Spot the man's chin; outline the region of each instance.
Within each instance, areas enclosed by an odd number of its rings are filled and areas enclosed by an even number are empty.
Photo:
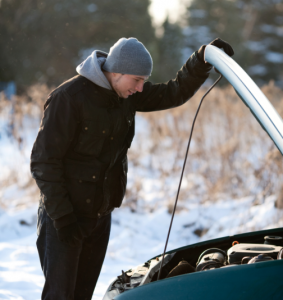
[[[125,99],[127,99],[129,97],[129,93],[127,92],[123,94],[122,93],[122,97]]]
[[[120,98],[124,98],[124,99],[128,98],[129,95],[125,93],[119,93],[118,96]]]
[[[126,99],[130,96],[134,94],[133,93],[129,93],[128,91],[124,93],[122,93],[118,96],[125,99]]]

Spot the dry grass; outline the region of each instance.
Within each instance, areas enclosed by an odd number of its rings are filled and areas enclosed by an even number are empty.
[[[204,101],[195,126],[191,147],[188,157],[185,174],[188,183],[180,195],[181,200],[189,199],[193,197],[198,197],[204,202],[208,200],[214,200],[225,197],[225,199],[254,195],[256,200],[278,192],[282,186],[282,175],[283,171],[282,156],[271,140],[236,94],[231,85],[224,88],[214,88]],[[186,104],[178,108],[166,111],[142,114],[150,124],[150,138],[153,142],[150,151],[160,171],[160,180],[166,181],[167,176],[179,178],[191,127],[192,121],[201,98],[206,90],[202,89]],[[272,81],[267,85],[261,89],[282,117],[283,115],[283,91],[276,87]],[[168,166],[164,165],[164,153],[171,158],[172,168],[168,172]],[[129,155],[138,163],[139,154],[132,151]],[[167,143],[170,136],[171,143]]]
[[[198,198],[202,201],[240,197],[251,195],[255,195],[255,203],[272,194],[277,194],[283,190],[282,179],[283,164],[281,155],[273,143],[238,97],[230,85],[225,88],[214,88],[204,101],[195,126],[191,147],[188,158],[185,174],[186,186],[180,195],[180,200],[184,201],[193,197]],[[169,187],[166,181],[170,178],[179,178],[193,118],[201,97],[206,90],[202,89],[186,104],[178,108],[165,111],[143,114],[142,115],[148,122],[150,127],[148,139],[151,140],[149,152],[152,158],[152,168],[159,171],[160,177],[165,195]],[[28,131],[26,126],[38,128],[42,113],[44,101],[50,90],[44,85],[36,85],[27,90],[26,94],[20,97],[15,97],[12,105],[14,113],[10,113],[11,102],[0,98],[0,116],[8,121],[11,138],[17,141],[17,151],[28,161],[26,135]],[[29,174],[23,183],[21,169],[15,167],[10,169],[10,175],[0,180],[0,187],[2,191],[13,184],[17,184],[23,189],[28,189],[35,185]],[[271,82],[261,89],[279,113],[283,117],[283,92]],[[135,212],[142,188],[140,181],[136,181],[127,191],[125,204]],[[141,166],[141,151],[130,150],[129,159],[137,169]],[[39,196],[35,194],[34,198],[36,202]],[[172,209],[172,204],[168,204],[168,209]],[[182,208],[182,202],[178,208]],[[282,206],[281,202],[278,207]]]
[[[26,201],[36,202],[39,198],[39,193],[34,181],[31,177],[28,167],[30,152],[30,130],[37,131],[43,111],[43,105],[50,90],[46,85],[36,85],[29,88],[24,95],[16,96],[10,101],[4,98],[4,94],[0,93],[0,117],[2,122],[1,137],[7,141],[2,143],[9,148],[5,152],[5,161],[3,161],[2,172],[0,174],[0,198],[0,207],[5,208],[9,207],[13,200],[16,207],[22,207],[27,204]],[[17,190],[17,199],[10,199]],[[6,166],[8,163],[9,169]]]

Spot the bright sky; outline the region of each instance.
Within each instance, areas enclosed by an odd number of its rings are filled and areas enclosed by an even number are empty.
[[[167,15],[169,15],[169,19],[172,23],[178,20],[178,16],[184,12],[185,11],[185,7],[184,3],[188,3],[190,1],[188,0],[151,0],[151,4],[149,10],[150,13],[153,18],[153,23],[155,26],[159,26],[163,23],[166,18]]]

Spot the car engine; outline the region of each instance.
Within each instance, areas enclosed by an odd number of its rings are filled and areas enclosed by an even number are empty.
[[[237,241],[233,241],[232,245],[229,249],[213,248],[207,249],[200,253],[194,267],[193,265],[194,259],[190,259],[190,254],[183,251],[171,253],[165,255],[161,275],[161,279],[163,279],[190,273],[197,272],[202,272],[210,270],[237,266],[245,264],[250,264],[262,262],[279,259],[283,259],[283,237],[279,236],[265,236],[262,244],[258,243],[240,243]],[[160,267],[162,256],[157,257],[152,259],[143,264],[124,272],[111,283],[103,299],[104,300],[108,300],[112,299],[119,294],[145,284],[156,281]],[[184,256],[180,260],[180,255]]]

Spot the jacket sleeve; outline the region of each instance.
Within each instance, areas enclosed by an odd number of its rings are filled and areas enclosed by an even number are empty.
[[[144,83],[143,93],[136,93],[134,101],[136,111],[147,112],[167,109],[179,106],[183,104],[189,100],[206,80],[212,67],[210,64],[200,61],[197,56],[197,51],[191,55],[183,67],[179,70],[175,79],[162,84],[153,84],[149,82]]]
[[[69,200],[63,177],[64,172],[62,160],[75,135],[76,129],[79,121],[78,106],[70,96],[64,91],[59,91],[49,97],[45,105],[44,115],[41,122],[38,134],[31,153],[31,170],[32,176],[35,180],[41,192],[42,200],[48,215],[53,219],[57,219],[65,215],[73,212],[73,207]]]

